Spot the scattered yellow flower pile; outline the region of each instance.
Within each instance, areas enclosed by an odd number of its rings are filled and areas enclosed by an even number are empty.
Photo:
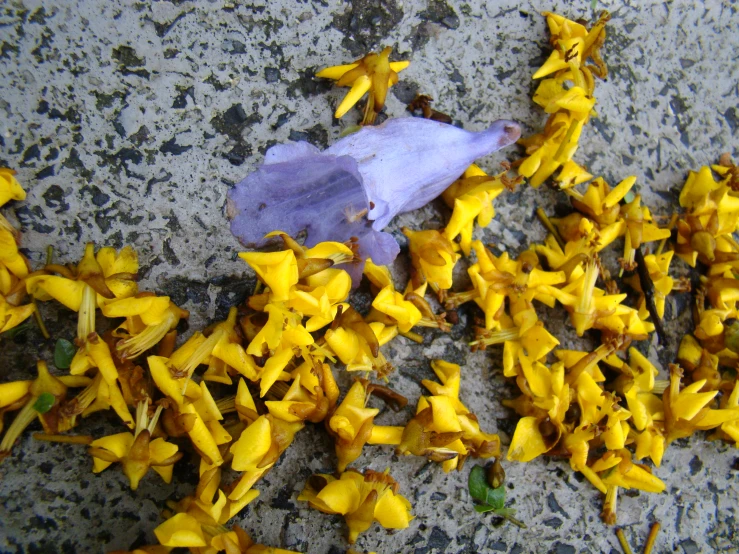
[[[544,244],[534,244],[514,261],[505,253],[498,258],[478,241],[471,241],[478,260],[467,269],[475,289],[447,294],[447,308],[474,300],[485,314],[484,327],[478,328],[474,348],[503,343],[503,374],[515,379],[522,393],[518,398],[502,401],[521,416],[508,450],[508,460],[528,462],[544,454],[562,456],[606,496],[602,519],[615,524],[618,488],[662,492],[666,485],[638,461],[648,457],[659,468],[667,444],[699,430],[716,430],[712,436],[739,444],[739,383],[734,369],[739,358],[739,327],[736,323],[739,282],[734,273],[739,263],[739,246],[731,235],[739,228],[738,169],[725,157],[720,164],[690,174],[679,198],[685,215],[673,217],[669,228],[659,228],[639,196],[631,191],[637,178],[629,176],[612,188],[601,177],[592,180],[583,193],[573,187],[593,177],[571,160],[581,131],[593,108],[593,74],[604,77],[607,71],[597,52],[605,36],[606,13],[590,31],[560,16],[545,12],[555,50],[533,78],[555,74],[541,83],[533,99],[551,114],[544,133],[521,141],[528,156],[517,169],[536,188],[563,166],[553,183],[570,197],[575,212],[563,218],[545,221],[551,231]],[[670,365],[668,379],[659,380],[659,370],[631,343],[648,339],[664,315],[666,297],[670,292],[689,290],[689,284],[669,277],[669,265],[675,253],[693,268],[698,260],[709,267],[698,296],[696,334],[683,337],[676,365]],[[592,352],[557,349],[559,341],[549,333],[533,307],[534,300],[552,308],[557,302],[566,309],[578,337],[592,329],[600,332],[601,345]],[[624,254],[619,258],[620,272],[634,272],[623,281],[639,296],[635,308],[625,304],[628,296],[603,266],[599,253],[620,236],[624,241]],[[675,250],[665,250],[673,225],[677,227]],[[594,68],[581,65],[588,55],[598,64]]]
[[[334,267],[354,261],[354,251],[345,243],[325,242],[307,249],[277,230],[286,247],[278,252],[247,252],[239,255],[259,277],[258,290],[241,306],[231,308],[228,318],[192,335],[177,348],[177,324],[189,314],[164,297],[137,290],[138,258],[130,247],[117,251],[88,244],[77,266],[47,263],[41,271],[23,275],[21,301],[27,292],[34,300],[58,302],[79,315],[68,375],[56,377],[40,360],[36,380],[0,384],[0,410],[20,410],[2,439],[0,454],[6,457],[23,430],[38,417],[46,432],[39,439],[88,445],[95,474],[118,463],[135,491],[151,469],[168,484],[185,451],[196,452],[200,459],[200,482],[194,495],[169,504],[165,522],[154,530],[162,548],[186,547],[195,552],[262,552],[241,529],[224,526],[260,493],[254,487],[292,442],[295,435],[309,423],[323,422],[336,443],[338,476],[313,476],[299,498],[318,510],[345,516],[352,543],[376,521],[387,529],[405,529],[412,518],[410,503],[399,493],[399,485],[389,474],[366,471],[363,475],[348,467],[359,457],[365,444],[395,446],[400,454],[416,454],[442,463],[445,471],[461,468],[465,458],[500,456],[499,437],[482,431],[475,416],[459,401],[460,366],[439,361],[433,364],[441,383],[423,381],[433,396],[420,398],[416,416],[404,427],[374,425],[378,409],[367,406],[373,394],[399,411],[408,401],[385,385],[393,369],[379,348],[399,334],[419,339],[413,328],[420,326],[450,329],[443,316],[435,314],[425,299],[426,277],[404,294],[397,292],[389,271],[367,260],[365,272],[376,294],[369,314],[363,317],[347,303],[352,281],[347,271]],[[99,438],[69,434],[84,416],[111,408],[121,419],[123,431]],[[361,374],[339,404],[340,392],[330,363]],[[436,241],[450,249],[452,244],[439,234],[421,240],[421,257]],[[99,312],[117,324],[101,336],[95,331]],[[23,197],[16,180],[6,180],[14,197]],[[222,482],[224,467],[239,473],[231,482]],[[452,251],[447,260],[455,262],[460,257]],[[155,552],[158,547],[145,547],[138,551]],[[70,388],[82,389],[74,396]]]
[[[544,132],[521,141],[527,152],[514,178],[506,171],[490,177],[474,164],[442,195],[453,214],[444,230],[405,229],[413,273],[403,292],[397,289],[388,269],[366,260],[364,272],[374,296],[370,313],[361,316],[348,302],[351,276],[337,266],[355,261],[351,245],[327,241],[308,249],[278,230],[270,235],[283,239],[283,250],[239,254],[258,276],[257,289],[243,305],[231,308],[228,317],[180,343],[176,326],[190,315],[166,297],[137,290],[138,259],[133,249],[96,248],[88,243],[77,266],[51,263],[32,273],[17,244],[17,235],[4,218],[0,219],[0,294],[3,332],[17,326],[35,312],[35,302],[55,300],[79,315],[68,375],[53,375],[41,360],[36,379],[0,384],[0,432],[4,411],[19,411],[0,443],[0,457],[7,456],[24,429],[38,417],[45,433],[36,438],[88,445],[94,473],[119,464],[134,491],[152,470],[168,483],[186,451],[198,454],[200,482],[192,495],[168,504],[164,521],[153,531],[161,544],[134,551],[154,553],[184,546],[194,552],[289,552],[254,544],[244,530],[226,524],[259,495],[257,485],[305,426],[322,422],[335,443],[337,472],[311,476],[297,499],[324,513],[344,516],[350,544],[376,522],[386,529],[405,529],[413,517],[410,503],[389,473],[351,468],[367,445],[391,445],[399,455],[425,456],[446,471],[461,470],[466,458],[496,458],[495,488],[502,486],[500,437],[486,432],[459,397],[463,368],[437,359],[431,365],[439,381],[421,381],[429,394],[419,398],[413,415],[404,426],[380,425],[372,396],[401,411],[409,401],[391,389],[392,366],[380,348],[400,335],[420,342],[419,326],[449,331],[452,309],[473,301],[484,314],[471,345],[475,350],[502,343],[502,371],[520,387],[520,396],[502,401],[521,416],[507,452],[508,460],[527,462],[545,454],[566,457],[605,497],[602,519],[614,524],[619,488],[662,492],[666,485],[639,461],[648,458],[659,468],[667,444],[698,430],[714,430],[712,437],[739,443],[739,380],[730,370],[738,361],[739,246],[731,236],[739,224],[739,170],[727,159],[690,175],[679,198],[685,214],[672,220],[677,239],[670,251],[671,228],[659,228],[639,195],[631,192],[637,178],[629,176],[613,187],[572,161],[583,126],[594,113],[594,78],[607,76],[599,51],[605,41],[606,14],[591,28],[545,11],[555,49],[533,78],[543,78],[533,99],[550,114]],[[474,225],[486,227],[494,216],[493,199],[527,179],[536,188],[560,170],[553,182],[570,197],[575,212],[547,223],[551,232],[542,244],[533,244],[515,259],[507,253],[497,254],[473,237]],[[687,288],[668,274],[674,253],[691,266],[701,263],[708,268],[698,295],[696,331],[682,340],[676,365],[665,376],[633,344],[660,330],[667,294]],[[383,106],[388,89],[409,62],[389,62],[388,48],[349,65],[330,67],[317,74],[352,88],[335,113],[340,118],[368,91],[363,124],[371,124]],[[591,352],[564,349],[536,313],[539,305],[564,308],[578,337],[598,331],[601,344]],[[100,438],[69,434],[84,416],[111,408],[121,420],[121,432]],[[623,280],[639,300],[632,304],[600,259],[600,253],[620,237],[625,241],[619,268],[632,274]],[[0,203],[26,196],[10,170],[0,169]],[[451,292],[455,265],[467,256],[471,290]],[[358,376],[342,399],[334,371],[340,366]],[[98,335],[97,312],[117,323],[111,331]],[[433,291],[449,312],[436,314],[425,297]],[[574,186],[590,181],[582,193]]]

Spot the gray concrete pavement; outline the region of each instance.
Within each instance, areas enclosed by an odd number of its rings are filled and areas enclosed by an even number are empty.
[[[370,0],[312,2],[67,1],[9,0],[0,9],[0,164],[16,168],[29,197],[3,211],[20,225],[32,264],[41,264],[47,246],[53,244],[61,261],[77,261],[85,242],[137,248],[142,266],[142,287],[168,293],[192,312],[191,327],[199,329],[252,289],[253,280],[236,254],[240,248],[229,232],[223,209],[227,190],[261,162],[266,148],[279,141],[306,140],[325,148],[359,112],[336,123],[331,114],[343,92],[311,77],[318,68],[352,60],[371,48],[392,44],[398,58],[413,61],[387,100],[387,113],[400,117],[416,91],[432,95],[435,107],[476,131],[498,118],[517,119],[529,133],[539,129],[547,117],[529,98],[536,88],[530,76],[548,54],[544,8],[573,18],[592,18],[591,2],[469,2]],[[688,170],[716,161],[723,151],[737,152],[739,125],[739,14],[733,1],[596,2],[613,13],[604,54],[611,76],[596,87],[598,117],[586,128],[576,158],[612,184],[633,173],[646,204],[657,214],[670,214]],[[570,471],[567,461],[539,459],[526,465],[508,464],[509,496],[527,530],[475,514],[466,489],[467,470],[449,475],[417,458],[396,459],[389,448],[367,447],[355,466],[391,471],[412,503],[415,517],[408,530],[389,535],[377,527],[360,538],[358,550],[391,552],[619,552],[614,530],[600,522],[601,494]],[[27,435],[0,468],[0,552],[99,552],[151,540],[165,500],[191,493],[198,477],[191,470],[181,469],[170,487],[151,474],[134,493],[116,468],[95,476],[83,447],[36,443]],[[663,525],[656,552],[737,552],[739,473],[731,469],[737,450],[699,438],[670,445],[656,474],[668,484],[665,495],[621,494],[618,519],[636,549],[643,543],[652,520]],[[236,519],[253,537],[267,544],[309,552],[345,552],[344,525],[340,518],[323,515],[296,501],[307,475],[335,466],[330,439],[320,426],[302,431],[278,464],[257,487],[262,495]],[[509,440],[516,420],[498,401],[514,391],[500,376],[501,350],[471,353],[463,340],[470,312],[462,312],[462,323],[451,336],[429,331],[422,347],[400,337],[386,347],[386,356],[398,369],[390,382],[414,403],[421,391],[418,380],[432,377],[427,358],[441,357],[464,365],[461,398],[478,415],[482,428]],[[551,191],[526,189],[499,197],[494,222],[476,235],[515,252],[545,235],[533,216],[535,205],[553,211],[564,200]],[[38,335],[30,330],[23,340],[3,344],[0,380],[26,378],[33,366]],[[661,351],[651,344],[649,355],[664,370],[687,326],[685,294],[668,300],[670,346]],[[448,213],[439,203],[396,219],[390,228],[401,240],[401,226],[441,226]],[[105,418],[93,418],[84,428],[96,436],[112,428]],[[517,155],[510,149],[480,162],[488,170]],[[52,317],[54,328],[70,330],[68,313]],[[403,422],[409,414],[381,414],[380,423]],[[401,256],[394,269],[399,277],[407,273],[407,257]],[[564,317],[556,310],[543,315],[554,327]],[[565,331],[561,334],[564,344],[585,346]]]

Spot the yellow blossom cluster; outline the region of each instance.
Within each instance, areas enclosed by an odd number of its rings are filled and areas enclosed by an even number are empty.
[[[340,392],[330,364],[343,364],[347,370],[386,380],[393,369],[379,349],[400,333],[412,336],[415,325],[446,329],[443,317],[435,315],[424,298],[426,283],[401,295],[396,289],[388,269],[367,261],[365,272],[376,293],[370,314],[362,316],[346,302],[352,285],[348,272],[335,266],[354,262],[353,249],[342,243],[325,242],[308,249],[281,232],[275,232],[286,248],[275,252],[247,252],[239,255],[258,275],[257,289],[242,306],[231,308],[227,318],[195,333],[177,347],[177,325],[189,315],[167,297],[137,290],[138,258],[130,247],[117,251],[88,244],[78,265],[48,264],[23,280],[25,291],[38,301],[55,300],[77,314],[77,331],[69,361],[69,375],[54,376],[40,360],[37,379],[0,384],[0,412],[20,410],[2,439],[0,450],[5,457],[25,428],[38,418],[44,427],[43,440],[88,445],[95,474],[119,464],[134,491],[151,469],[169,484],[174,466],[183,456],[182,441],[200,457],[200,483],[195,494],[170,505],[166,520],[154,531],[163,548],[185,547],[194,552],[261,552],[241,529],[224,526],[259,495],[254,486],[276,462],[305,424],[327,421],[327,428],[336,441],[340,482],[300,497],[320,510],[346,515],[352,542],[375,521],[388,528],[406,528],[411,518],[409,503],[398,492],[398,485],[388,474],[347,470],[366,443],[400,445],[403,428],[385,435],[373,428],[373,419],[379,410],[365,406],[372,393],[399,410],[408,402],[388,387],[360,377],[339,405]],[[112,408],[127,429],[99,438],[71,434],[82,416]],[[482,433],[474,417],[455,398],[467,440],[457,448],[461,454],[497,451],[497,436]],[[98,335],[99,310],[103,317],[116,322],[112,329]],[[235,480],[220,484],[225,467],[239,473]],[[83,389],[75,396],[67,395],[70,388]]]
[[[25,257],[19,250],[19,234],[6,218],[0,214],[0,333],[8,331],[18,326],[31,316],[35,311],[35,304],[22,304],[26,296],[25,281],[30,272],[30,265]],[[0,168],[0,208],[12,200],[24,200],[27,195],[15,177],[15,172],[7,168]]]
[[[594,95],[595,77],[606,79],[607,71],[599,52],[606,39],[605,25],[611,16],[605,11],[589,31],[585,26],[550,12],[544,12],[551,35],[550,41],[554,49],[548,59],[533,75],[533,79],[542,79],[533,97],[535,103],[542,107],[549,115],[544,131],[519,141],[526,149],[526,157],[518,168],[520,175],[526,177],[532,186],[537,187],[559,170],[559,174],[553,179],[559,188],[565,189],[588,180],[592,177],[585,169],[572,160],[577,148],[583,127],[594,113],[595,100]],[[594,65],[586,64],[588,59],[592,60]]]
[[[728,158],[689,176],[680,196],[684,217],[673,216],[668,228],[659,227],[639,195],[632,192],[637,177],[629,176],[612,188],[603,178],[593,179],[582,193],[575,187],[593,176],[570,160],[582,126],[592,112],[592,70],[606,72],[597,54],[607,16],[603,16],[590,33],[576,22],[545,12],[556,49],[534,78],[555,75],[542,81],[533,99],[552,115],[543,134],[524,141],[528,157],[517,168],[535,188],[563,165],[556,182],[571,200],[574,211],[569,216],[550,220],[540,214],[550,232],[544,244],[534,245],[513,261],[505,253],[498,258],[480,244],[472,243],[478,261],[468,270],[475,289],[447,294],[447,308],[473,299],[485,314],[484,327],[478,328],[474,348],[503,343],[503,375],[515,379],[521,393],[518,398],[502,401],[521,416],[509,446],[508,460],[527,462],[544,454],[567,457],[573,470],[580,472],[605,496],[602,518],[613,525],[619,488],[661,492],[666,486],[638,461],[648,457],[659,468],[667,445],[698,430],[715,430],[713,437],[737,442],[739,386],[735,373],[720,372],[722,366],[735,368],[739,350],[739,325],[735,325],[739,285],[734,273],[739,247],[732,237],[739,219],[735,188],[739,174]],[[648,339],[656,329],[662,342],[661,322],[668,293],[689,290],[687,282],[670,277],[669,267],[675,253],[692,267],[698,262],[710,266],[698,299],[695,337],[684,336],[678,355],[679,365],[670,365],[668,378],[659,379],[659,370],[631,343]],[[590,352],[557,349],[559,342],[538,318],[533,299],[551,307],[557,302],[566,309],[577,336],[600,330],[601,345]],[[635,308],[626,303],[628,295],[599,258],[603,250],[620,237],[625,243],[618,276],[639,296]],[[582,54],[593,56],[598,65],[582,71]],[[666,249],[673,227],[677,229],[674,250]],[[525,284],[521,277],[524,267],[529,276]]]

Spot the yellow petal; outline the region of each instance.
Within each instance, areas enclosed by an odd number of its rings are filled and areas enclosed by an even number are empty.
[[[326,507],[334,513],[343,515],[357,510],[360,502],[360,492],[355,482],[351,480],[341,479],[327,484],[318,494],[317,498],[324,503]]]
[[[23,381],[16,381],[0,384],[0,409],[10,405],[21,399],[28,394],[31,385],[34,381],[28,380]]]
[[[350,63],[352,64],[347,64],[328,67],[323,69],[315,74],[315,77],[331,79],[336,80],[340,79],[344,74],[353,69],[359,66],[359,63]]]
[[[26,287],[29,294],[37,295],[37,290],[40,289],[68,308],[74,311],[79,311],[82,302],[83,290],[87,285],[81,281],[74,281],[58,276],[39,275],[30,277],[26,281]]]
[[[360,98],[369,91],[372,83],[371,78],[365,75],[362,75],[355,80],[351,88],[337,108],[334,117],[336,118],[340,118],[359,101]]]
[[[222,465],[223,459],[219,451],[218,446],[215,441],[209,430],[192,404],[184,404],[180,410],[183,413],[187,413],[195,415],[195,419],[193,427],[188,433],[191,440],[203,456],[207,457],[210,463],[214,465]]]
[[[232,469],[239,471],[253,471],[257,469],[257,466],[269,449],[272,443],[271,432],[271,427],[268,419],[264,416],[260,416],[259,418],[246,428],[237,442],[231,446],[230,451],[234,456],[232,464]]]
[[[391,70],[397,73],[403,70],[409,66],[410,65],[410,61],[398,61],[396,62],[390,62],[389,65]]]
[[[394,494],[389,490],[378,499],[374,513],[375,518],[384,528],[391,529],[403,529],[407,528],[412,517],[410,514],[410,503],[402,496],[398,494]]]
[[[264,397],[265,395],[278,378],[284,369],[293,357],[293,352],[290,348],[277,353],[269,358],[262,369],[260,385],[260,397]]]
[[[273,302],[288,301],[290,288],[298,282],[298,267],[294,252],[290,250],[266,253],[254,252],[240,253],[239,256],[251,266],[260,278],[271,289]]]
[[[432,429],[439,433],[454,432],[458,432],[462,430],[452,401],[449,397],[443,396],[431,396],[428,399],[432,407],[433,418]]]
[[[259,491],[252,489],[236,500],[229,500],[219,520],[219,524],[223,525],[238,514],[243,508],[259,496]],[[217,547],[216,541],[217,537],[214,538],[211,544],[216,547]],[[249,550],[253,550],[253,546],[252,548]]]
[[[167,358],[156,356],[149,356],[147,360],[150,372],[155,383],[162,393],[169,397],[180,407],[184,401],[182,390],[183,387],[181,381],[173,378],[167,363]]]
[[[174,547],[203,547],[207,545],[200,523],[194,517],[184,513],[178,513],[154,529],[154,533],[160,543],[165,546]]]
[[[257,366],[253,359],[244,349],[240,344],[229,342],[228,337],[224,335],[222,339],[217,343],[212,352],[212,356],[221,360],[249,379],[253,381],[257,380]]]
[[[126,432],[107,436],[94,440],[91,444],[92,447],[97,447],[102,448],[110,452],[120,459],[126,455],[133,443],[134,438],[131,433]],[[98,473],[110,466],[112,462],[105,461],[98,458],[93,457],[94,467],[92,472]]]
[[[201,381],[200,386],[202,394],[200,398],[196,401],[193,404],[205,423],[212,421],[222,420],[223,418],[212,396],[207,387],[205,381]]]
[[[517,424],[509,449],[507,457],[508,461],[514,461],[527,462],[546,452],[551,448],[546,445],[539,429],[539,420],[534,417],[522,417]]]

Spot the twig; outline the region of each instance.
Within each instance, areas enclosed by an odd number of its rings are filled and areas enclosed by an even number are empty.
[[[37,440],[49,442],[64,443],[73,444],[90,445],[93,441],[93,437],[88,435],[56,435],[41,433],[33,433],[33,438]]]
[[[647,267],[641,247],[635,248],[635,254],[637,265],[637,272],[642,291],[644,296],[646,307],[653,321],[658,338],[659,344],[666,348],[667,342],[661,319],[659,318],[654,299],[654,288],[652,280]]]
[[[31,296],[31,300],[34,307],[34,318],[38,327],[42,334],[45,339],[49,339],[50,335],[41,317],[35,297]]]

